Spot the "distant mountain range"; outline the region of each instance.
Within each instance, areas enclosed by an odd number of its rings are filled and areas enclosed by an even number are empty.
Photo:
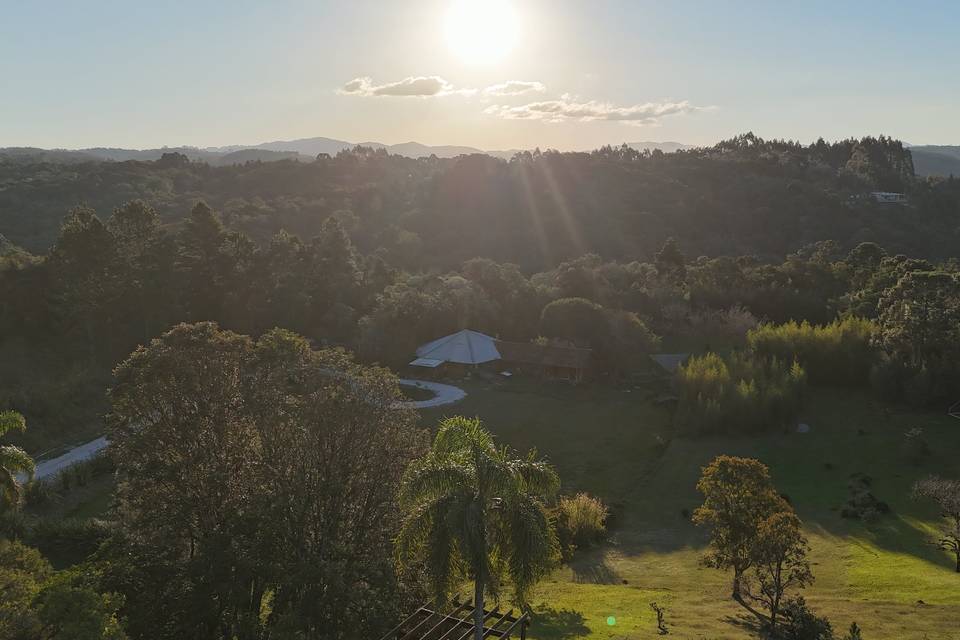
[[[0,148],[0,157],[14,160],[68,163],[94,161],[158,160],[164,153],[178,152],[185,155],[191,160],[218,166],[241,164],[252,161],[264,162],[291,159],[302,161],[312,161],[321,153],[332,155],[358,145],[386,150],[391,154],[415,158],[433,155],[444,158],[483,153],[507,160],[521,149],[487,150],[467,146],[445,145],[431,146],[412,141],[398,144],[388,144],[372,141],[358,143],[323,137],[313,137],[293,140],[267,142],[250,145],[234,145],[201,148],[185,146],[138,150],[132,149],[99,147],[75,150],[22,147]],[[908,147],[912,151],[916,175],[921,176],[960,176],[960,146],[934,145],[917,145]],[[629,147],[639,150],[658,150],[668,153],[695,147],[677,142],[639,141],[626,143]]]
[[[447,145],[431,146],[412,141],[393,145],[370,141],[357,143],[322,137],[315,137],[285,141],[275,141],[251,145],[235,145],[201,148],[185,146],[138,150],[132,149],[99,147],[75,150],[61,149],[45,149],[29,147],[14,147],[0,148],[0,156],[15,160],[68,163],[94,161],[125,161],[129,160],[148,161],[157,160],[165,153],[180,153],[192,160],[219,166],[239,164],[251,161],[273,161],[287,159],[311,161],[320,153],[332,155],[358,145],[386,150],[391,154],[415,158],[433,155],[444,158],[483,153],[507,160],[521,149],[483,150],[474,147]],[[658,149],[664,152],[671,152],[692,147],[676,142],[657,142],[646,141],[626,143],[637,150]]]
[[[960,176],[960,146],[938,145],[909,146],[913,158],[915,173],[921,176]]]

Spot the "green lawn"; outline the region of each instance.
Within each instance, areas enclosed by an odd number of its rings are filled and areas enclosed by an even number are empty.
[[[773,433],[758,437],[693,439],[674,438],[664,452],[659,443],[669,436],[669,414],[636,392],[548,386],[542,390],[518,380],[497,388],[470,382],[465,401],[421,413],[430,425],[446,414],[480,415],[502,441],[522,451],[534,446],[557,466],[566,491],[587,490],[614,505],[620,521],[604,548],[582,554],[538,587],[534,599],[537,616],[530,637],[536,640],[568,638],[626,639],[656,636],[655,618],[648,605],[652,599],[666,606],[671,638],[751,638],[750,621],[729,597],[729,575],[698,565],[705,542],[703,532],[692,526],[681,513],[700,503],[694,486],[701,466],[720,453],[753,456],[769,465],[779,489],[788,495],[805,523],[817,582],[804,593],[815,610],[830,617],[836,630],[843,631],[856,619],[867,638],[960,639],[960,576],[953,572],[951,557],[927,544],[926,532],[937,521],[934,510],[909,500],[909,487],[915,479],[931,472],[960,476],[960,422],[939,414],[922,414],[884,407],[865,393],[845,391],[813,391],[801,419],[812,427],[809,433]],[[847,476],[858,471],[874,477],[873,492],[894,510],[874,525],[841,519],[837,508],[847,499]],[[934,453],[918,467],[906,459],[901,446],[905,429],[921,425]]]

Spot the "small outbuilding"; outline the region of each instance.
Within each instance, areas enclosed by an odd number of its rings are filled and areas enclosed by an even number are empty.
[[[503,364],[524,373],[531,373],[540,377],[563,380],[579,383],[583,381],[589,371],[592,357],[592,350],[583,348],[561,345],[497,341],[496,345],[500,353]]]
[[[414,366],[435,369],[443,365],[450,364],[458,366],[475,366],[485,363],[495,361],[501,358],[494,338],[480,332],[465,329],[427,343],[417,349],[415,359],[408,364]]]
[[[680,367],[686,363],[690,356],[688,353],[663,353],[659,354],[654,354],[650,355],[651,360],[655,363],[666,373],[671,375],[676,373]]]

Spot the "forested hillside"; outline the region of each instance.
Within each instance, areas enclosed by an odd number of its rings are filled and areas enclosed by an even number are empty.
[[[518,153],[509,162],[482,155],[412,159],[362,147],[310,163],[283,161],[212,167],[173,153],[155,162],[82,162],[71,164],[0,161],[0,231],[13,243],[39,254],[50,249],[65,211],[81,202],[103,213],[136,198],[150,203],[159,213],[163,225],[176,228],[199,199],[218,209],[227,228],[243,231],[261,245],[282,229],[306,240],[317,234],[324,220],[336,213],[362,252],[379,252],[393,265],[409,269],[450,268],[476,256],[517,263],[525,271],[541,270],[591,251],[610,260],[650,259],[667,237],[675,237],[686,255],[756,255],[763,259],[777,259],[810,243],[831,238],[847,249],[863,241],[875,241],[892,251],[932,258],[952,256],[956,240],[960,180],[916,179],[910,153],[899,142],[883,137],[809,145],[763,140],[749,133],[711,147],[667,154],[606,147],[590,153]],[[910,197],[907,206],[879,205],[866,195],[873,190],[904,192]]]
[[[614,588],[632,612],[670,600],[670,625],[686,638],[692,621],[722,631],[732,618],[723,576],[703,571],[696,522],[711,529],[711,549],[722,543],[700,467],[744,464],[773,510],[745,527],[754,546],[783,531],[800,580],[776,588],[798,592],[812,581],[812,565],[825,585],[814,605],[839,624],[858,619],[903,638],[903,611],[921,599],[943,608],[919,617],[915,635],[939,632],[956,613],[954,577],[920,531],[895,530],[894,519],[937,517],[905,503],[915,478],[955,468],[956,428],[942,415],[960,387],[960,263],[954,259],[960,180],[916,180],[909,152],[888,138],[803,146],[745,135],[713,147],[667,154],[606,147],[590,154],[524,153],[507,162],[481,155],[413,160],[362,147],[309,163],[283,161],[214,168],[172,153],[155,162],[3,165],[0,265],[0,409],[0,430],[22,470],[66,447],[108,434],[109,454],[23,488],[28,514],[0,513],[0,552],[32,591],[0,607],[0,620],[22,620],[24,639],[57,619],[94,618],[103,638],[377,637],[428,598],[428,586],[453,591],[466,581],[443,578],[452,545],[418,519],[445,484],[417,479],[468,435],[498,468],[519,469],[476,420],[446,422],[425,463],[426,432],[449,406],[426,409],[421,423],[396,386],[418,345],[465,327],[536,348],[580,346],[590,357],[590,380],[575,386],[519,370],[509,377],[481,371],[440,373],[469,392],[455,411],[489,418],[501,437],[548,451],[564,480],[531,456],[515,480],[516,497],[491,494],[490,518],[504,514],[505,530],[542,533],[529,570],[509,573],[514,599],[542,578],[533,638],[549,640],[556,610],[584,611],[577,635],[609,627],[607,605],[591,588]],[[888,583],[912,588],[863,600],[861,586],[873,578],[836,580],[837,567],[849,565],[848,519],[877,524],[877,537],[926,559],[917,567],[891,563]],[[608,554],[615,579],[564,579],[596,553]],[[777,492],[762,462],[725,457],[726,448],[772,459],[798,507]],[[532,472],[548,474],[521,524],[514,513]],[[897,483],[877,482],[896,510],[869,492],[869,476],[891,468]],[[822,620],[792,598],[782,624]],[[616,554],[650,531],[661,540],[652,552]],[[683,364],[667,379],[650,355],[677,357]],[[873,190],[904,192],[907,204],[878,204]],[[770,599],[757,624],[772,627],[781,607]],[[593,530],[571,524],[582,508]],[[811,523],[809,551],[797,512]],[[442,571],[423,568],[427,549]],[[605,544],[607,525],[624,546]],[[856,567],[886,566],[873,556]],[[58,607],[83,597],[78,610]]]

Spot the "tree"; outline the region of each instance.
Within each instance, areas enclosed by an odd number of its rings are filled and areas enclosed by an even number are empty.
[[[412,411],[396,404],[401,396],[395,378],[384,370],[359,367],[340,350],[312,351],[304,338],[275,328],[257,340],[220,329],[212,322],[177,326],[134,353],[115,370],[116,383],[111,391],[111,451],[118,464],[118,532],[111,545],[107,586],[125,596],[131,635],[154,638],[233,638],[251,640],[272,637],[337,637],[379,637],[398,610],[404,589],[395,575],[391,551],[400,518],[396,498],[402,472],[425,444]]]
[[[79,569],[72,569],[55,575],[42,587],[33,604],[41,631],[38,637],[42,640],[57,640],[64,637],[73,640],[127,640],[127,636],[121,625],[117,614],[123,599],[115,594],[102,594],[90,584],[87,576]]]
[[[659,276],[675,280],[683,280],[686,274],[685,258],[675,238],[669,236],[655,256],[655,262]]]
[[[114,315],[125,321],[120,328],[139,342],[145,342],[154,335],[157,326],[165,324],[164,319],[173,315],[170,311],[175,307],[169,274],[173,271],[174,248],[168,235],[161,231],[159,215],[153,208],[142,201],[136,200],[116,208],[107,222],[107,227],[115,240],[116,258],[113,271],[118,290],[118,299],[114,305]],[[131,347],[126,343],[124,354]]]
[[[0,511],[18,507],[22,496],[22,488],[17,474],[26,474],[32,478],[35,467],[34,463],[30,456],[21,448],[13,445],[0,445]],[[0,411],[0,437],[12,431],[24,431],[27,423],[22,415],[14,411]]]
[[[466,572],[474,581],[474,630],[476,640],[483,638],[484,593],[498,596],[504,566],[513,584],[515,599],[525,608],[529,589],[551,566],[558,552],[557,539],[544,502],[556,493],[560,482],[552,467],[531,454],[524,459],[513,459],[508,448],[498,448],[480,420],[455,417],[442,421],[431,449],[425,456],[411,464],[404,476],[400,493],[401,507],[406,514],[398,541],[400,560],[407,565],[422,562],[438,599],[443,600]]]
[[[111,322],[110,311],[116,291],[111,266],[115,264],[116,246],[114,238],[93,210],[82,206],[71,210],[63,221],[58,239],[52,248],[48,262],[54,279],[52,295],[55,314],[67,333],[79,331],[92,361],[97,357],[100,338],[111,335]]]
[[[606,335],[606,316],[602,306],[584,298],[562,298],[553,301],[544,307],[541,314],[540,331],[545,336],[571,340],[583,346],[591,346],[600,342]]]
[[[960,481],[931,476],[915,483],[913,490],[914,497],[931,500],[936,503],[945,522],[936,542],[937,546],[955,555],[955,571],[960,574]]]
[[[121,600],[114,594],[101,594],[92,580],[93,575],[86,566],[55,573],[47,560],[36,550],[17,542],[0,539],[0,638],[15,640],[127,640],[116,615]]]
[[[694,511],[693,520],[696,524],[710,528],[710,550],[705,558],[706,565],[720,569],[733,569],[732,598],[743,605],[742,583],[746,573],[757,561],[757,543],[761,525],[774,514],[790,511],[789,506],[777,492],[772,483],[768,468],[757,460],[722,455],[703,468],[697,488],[704,496],[704,503]]]
[[[5,638],[16,639],[36,637],[39,625],[32,609],[32,603],[46,580],[51,576],[53,571],[48,561],[35,549],[26,546],[18,542],[0,538],[0,637]]]
[[[225,294],[224,286],[229,274],[230,268],[224,248],[227,234],[219,217],[206,203],[201,201],[193,207],[180,235],[180,252],[178,267],[184,276],[185,298],[189,317],[199,320],[218,320],[221,316]]]
[[[902,368],[900,385],[906,398],[914,404],[926,404],[932,400],[950,398],[960,378],[960,282],[960,275],[940,270],[927,272],[913,271],[905,273],[895,285],[885,291],[879,303],[879,342],[894,365]]]
[[[760,523],[752,551],[752,579],[745,582],[745,593],[752,600],[758,603],[767,610],[769,617],[765,620],[771,635],[775,635],[780,612],[788,589],[803,588],[812,582],[813,578],[807,556],[808,548],[807,543],[801,532],[799,518],[790,511],[781,511],[773,514]]]

